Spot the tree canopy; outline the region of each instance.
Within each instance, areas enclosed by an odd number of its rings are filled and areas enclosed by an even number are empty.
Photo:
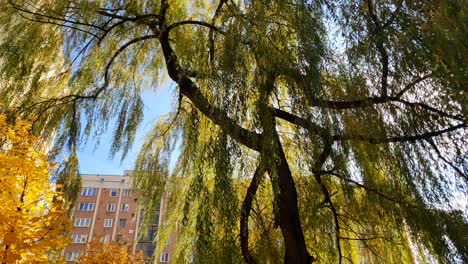
[[[47,161],[46,154],[36,150],[38,139],[30,135],[30,120],[24,120],[11,116],[11,111],[6,111],[0,104],[0,182],[1,186],[0,195],[1,208],[0,213],[0,263],[49,263],[53,253],[67,245],[69,239],[65,234],[70,228],[67,212],[69,204],[64,200],[62,194],[56,191],[55,186],[50,183],[49,171],[54,165]],[[34,120],[34,116],[29,117]]]
[[[125,156],[135,140],[135,132],[143,119],[144,91],[158,88],[167,77],[177,85],[174,111],[155,123],[140,152],[136,166],[136,183],[144,195],[142,203],[149,210],[157,204],[165,188],[171,191],[171,225],[165,227],[168,231],[180,222],[177,257],[180,261],[188,261],[190,254],[195,252],[195,261],[206,263],[250,263],[277,262],[279,257],[286,263],[345,263],[367,258],[374,262],[468,262],[467,218],[450,202],[461,196],[466,197],[467,177],[467,45],[467,5],[462,0],[394,1],[367,0],[327,1],[272,0],[164,1],[4,0],[0,2],[0,70],[1,74],[0,97],[4,103],[39,117],[33,129],[47,141],[55,135],[55,150],[67,148],[73,157],[57,179],[72,198],[76,193],[77,159],[73,156],[80,143],[100,135],[113,124],[114,137],[111,152]],[[168,170],[175,148],[181,150],[175,171]]]

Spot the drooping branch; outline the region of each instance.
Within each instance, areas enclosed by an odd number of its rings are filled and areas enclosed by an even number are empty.
[[[315,179],[319,185],[323,194],[325,198],[324,202],[328,204],[331,211],[333,215],[335,227],[335,238],[337,246],[337,249],[339,257],[339,263],[341,264],[343,257],[340,240],[340,225],[338,217],[338,213],[331,198],[331,195],[327,187],[321,178],[322,174],[322,167],[330,155],[332,150],[331,149],[333,142],[329,136],[322,136],[323,145],[323,149],[319,156],[315,162],[312,170]]]
[[[133,44],[137,43],[144,40],[157,38],[159,36],[153,35],[147,35],[145,36],[139,37],[131,40],[127,42],[118,49],[113,55],[107,64],[105,68],[104,75],[104,84],[92,93],[89,95],[71,94],[59,97],[60,98],[51,98],[38,102],[32,104],[24,108],[23,112],[35,107],[39,105],[44,105],[40,114],[39,113],[39,117],[49,109],[56,106],[71,103],[75,103],[80,100],[94,100],[106,89],[109,84],[109,74],[110,68],[117,57],[127,48]]]
[[[265,172],[265,169],[261,161],[255,172],[248,188],[241,208],[240,225],[240,236],[241,248],[242,254],[246,263],[251,264],[257,263],[251,254],[249,248],[248,241],[249,237],[248,220],[252,207],[252,203],[262,179]]]
[[[320,180],[320,185],[323,195],[324,193],[325,198],[325,202],[329,204],[330,210],[332,211],[335,227],[335,237],[339,259],[339,263],[341,264],[342,262],[343,256],[341,247],[340,224],[338,217],[338,213],[334,204],[332,201],[331,196],[328,189],[325,184],[321,181]]]
[[[144,36],[138,37],[131,40],[127,42],[118,49],[113,55],[110,59],[105,68],[104,75],[104,84],[98,89],[93,93],[92,97],[97,98],[102,91],[107,88],[107,87],[109,83],[109,72],[112,65],[116,58],[127,48],[132,45],[141,41],[151,39],[155,39],[159,37],[156,35],[146,35]]]
[[[410,102],[399,98],[395,98],[393,101],[401,103],[412,108],[416,108],[419,107],[429,112],[431,112],[440,116],[446,117],[451,119],[460,121],[464,121],[464,119],[462,115],[461,114],[455,115],[447,113],[441,110],[435,108],[424,103],[418,102]]]
[[[209,57],[211,64],[213,64],[215,48],[214,41],[214,33],[213,35],[214,30],[212,29],[210,29],[208,37],[209,41]],[[218,5],[213,16],[211,24],[214,25],[215,25],[216,20],[223,7],[223,5],[227,3],[227,0],[220,0]]]
[[[444,157],[441,153],[437,146],[432,139],[427,139],[426,141],[428,142],[435,151],[441,160],[443,161],[458,173],[458,174],[464,178],[468,181],[468,175],[467,175],[460,170],[462,169],[460,169],[451,162]]]
[[[400,204],[408,205],[407,202],[399,200],[388,195],[378,190],[369,187],[356,181],[338,174],[332,171],[324,170],[322,170],[321,173],[323,175],[331,175],[336,177],[344,181],[346,181],[350,183],[369,192],[371,192],[383,198],[395,203]]]
[[[98,25],[82,22],[73,20],[65,19],[67,18],[53,16],[48,14],[35,12],[21,7],[17,5],[14,1],[10,0],[7,0],[10,5],[15,9],[21,12],[22,12],[35,16],[43,17],[46,18],[74,25],[79,25],[97,29],[102,31],[106,30],[102,27]]]
[[[94,38],[95,39],[99,39],[99,36],[96,34],[90,31],[79,28],[65,24],[66,23],[59,23],[52,20],[42,20],[38,18],[29,17],[24,14],[22,14],[21,12],[17,14],[25,19],[30,21],[39,23],[55,25],[61,27],[67,28],[88,34]]]
[[[332,136],[332,139],[337,141],[354,140],[363,141],[372,144],[394,143],[401,142],[414,142],[420,140],[426,140],[438,136],[460,129],[464,129],[468,126],[464,123],[462,123],[457,125],[449,127],[445,129],[434,131],[427,132],[419,134],[407,136],[397,136],[385,138],[369,137],[370,136],[348,134],[336,135]]]
[[[381,96],[387,96],[388,92],[387,90],[388,86],[389,64],[389,57],[384,45],[384,38],[383,33],[384,35],[383,29],[379,20],[373,8],[371,0],[367,0],[367,6],[370,18],[373,24],[373,28],[374,38],[376,42],[376,46],[380,56],[380,61],[382,66],[381,85]]]

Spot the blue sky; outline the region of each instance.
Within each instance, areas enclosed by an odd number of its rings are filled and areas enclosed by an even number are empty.
[[[108,131],[101,138],[99,146],[96,148],[96,140],[91,140],[79,150],[78,154],[80,165],[80,173],[85,174],[99,174],[122,175],[124,170],[129,170],[133,168],[133,164],[139,149],[147,132],[151,129],[155,121],[161,116],[172,110],[175,101],[173,94],[175,86],[172,82],[168,82],[160,89],[150,91],[146,90],[143,94],[144,108],[144,119],[139,128],[135,137],[135,141],[127,156],[121,164],[119,154],[112,160],[109,155],[112,137],[113,124],[110,125]]]

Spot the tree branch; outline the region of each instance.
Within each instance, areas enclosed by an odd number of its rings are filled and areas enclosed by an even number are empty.
[[[430,112],[432,112],[438,115],[456,120],[464,122],[464,119],[462,115],[453,115],[440,110],[421,102],[409,102],[405,100],[398,98],[393,98],[392,101],[399,102],[403,104],[412,108],[420,107]]]
[[[214,33],[213,35],[214,30],[212,29],[210,29],[208,37],[209,41],[209,57],[211,64],[213,64],[214,56]],[[227,3],[227,0],[220,0],[218,5],[213,16],[212,21],[212,25],[215,25],[216,19],[221,11],[223,5]]]
[[[275,117],[280,118],[298,126],[302,127],[310,131],[310,132],[314,132],[320,135],[320,136],[324,136],[328,135],[328,131],[324,128],[306,119],[290,113],[286,111],[277,108],[271,107],[270,106],[270,110]]]
[[[370,188],[367,186],[351,179],[347,178],[332,171],[328,171],[322,170],[321,173],[323,175],[331,175],[336,177],[340,179],[351,183],[358,187],[359,187],[369,192],[371,192],[376,194],[388,200],[398,204],[403,204],[408,205],[406,202],[395,199],[386,194],[374,189]]]
[[[258,188],[263,178],[264,172],[265,174],[265,169],[261,160],[260,163],[257,167],[246,193],[241,209],[240,226],[240,238],[242,254],[246,263],[251,264],[257,263],[249,251],[248,238],[249,234],[248,225],[248,220],[252,207],[252,203],[255,196]]]
[[[71,26],[61,23],[54,22],[52,21],[48,21],[32,18],[28,17],[25,15],[21,13],[18,13],[18,15],[27,20],[34,22],[48,24],[55,25],[61,27],[67,28],[88,34],[97,39],[99,39],[98,35],[90,31]]]
[[[399,142],[412,142],[420,140],[424,140],[429,139],[433,137],[439,136],[446,133],[454,131],[458,129],[463,129],[467,127],[466,123],[463,123],[444,129],[436,131],[427,132],[410,136],[398,136],[386,138],[375,138],[362,135],[349,135],[345,134],[341,135],[333,135],[331,139],[339,141],[352,140],[363,141],[372,144],[394,143]]]
[[[464,173],[457,167],[443,156],[442,155],[437,146],[433,141],[432,139],[426,139],[426,140],[432,147],[436,152],[441,160],[442,160],[458,173],[458,174],[464,178],[468,181],[468,175],[467,175]]]
[[[46,14],[33,12],[33,11],[23,8],[22,8],[14,3],[15,2],[11,0],[7,0],[10,5],[15,9],[21,12],[23,12],[31,15],[43,17],[68,23],[76,25],[88,26],[89,27],[95,28],[104,31],[106,30],[100,26],[92,24],[77,21],[65,19],[66,18],[57,17]]]
[[[398,98],[399,98],[406,92],[410,89],[414,87],[414,86],[422,81],[423,81],[432,76],[432,74],[428,74],[416,79],[410,83],[406,85],[404,89],[397,93],[395,97]]]
[[[172,24],[167,27],[166,31],[170,31],[177,27],[181,26],[182,25],[197,25],[207,27],[217,32],[222,33],[219,28],[209,23],[201,21],[189,20],[184,20],[186,21],[182,21],[176,22]]]
[[[329,204],[331,210],[333,215],[335,226],[335,237],[337,245],[337,248],[339,256],[339,264],[341,264],[343,257],[340,240],[340,225],[337,211],[331,199],[330,193],[328,189],[321,179],[322,171],[322,167],[326,160],[329,156],[331,154],[331,150],[332,142],[329,137],[323,137],[323,142],[324,146],[323,150],[314,164],[313,169],[314,176],[317,182],[320,186],[323,194],[325,197],[325,202]]]
[[[366,0],[369,14],[372,21],[374,25],[374,30],[376,45],[378,51],[380,55],[380,61],[382,66],[381,87],[381,96],[387,96],[388,93],[387,89],[388,85],[389,65],[389,57],[387,52],[384,46],[384,41],[383,30],[381,25],[373,9],[371,0]]]
[[[148,35],[140,37],[131,40],[127,42],[118,49],[113,55],[107,64],[105,68],[104,79],[104,84],[97,90],[94,93],[91,97],[97,98],[102,91],[108,86],[109,82],[109,74],[110,68],[112,65],[114,61],[118,56],[120,54],[128,47],[134,44],[144,40],[150,39],[154,39],[158,38],[158,35]]]
[[[179,85],[179,88],[182,94],[188,98],[196,107],[201,112],[216,124],[223,128],[226,133],[234,139],[247,147],[257,151],[260,151],[261,134],[250,131],[240,126],[235,122],[221,109],[211,104],[205,96],[201,92],[199,88],[189,77],[185,75],[179,63],[176,55],[169,42],[169,31],[165,30],[160,33],[159,39],[166,63],[168,73],[171,79]],[[159,30],[153,26],[152,29],[156,34]],[[161,1],[163,6],[165,1]],[[160,21],[165,21],[162,17]]]

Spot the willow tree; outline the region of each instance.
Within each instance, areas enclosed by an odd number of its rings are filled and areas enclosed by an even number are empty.
[[[466,149],[467,87],[466,5],[461,1],[387,1],[373,0],[351,1],[184,1],[172,0],[150,1],[99,1],[3,0],[0,7],[2,78],[1,98],[9,104],[39,116],[35,126],[37,133],[50,136],[57,132],[56,147],[68,147],[72,154],[81,142],[100,135],[111,124],[115,124],[112,152],[126,154],[134,140],[135,132],[143,118],[143,90],[156,88],[167,75],[177,86],[173,112],[156,123],[139,155],[137,183],[146,195],[143,203],[149,207],[158,201],[164,186],[173,189],[173,223],[181,223],[178,257],[182,262],[193,249],[198,262],[263,262],[281,253],[286,263],[337,262],[357,261],[362,250],[375,262],[450,261],[468,261],[467,219],[449,203],[455,196],[466,195],[467,175]],[[179,160],[172,176],[168,176],[171,154],[180,143]],[[73,174],[64,173],[58,178],[66,188],[74,187]],[[73,158],[65,172],[75,171],[77,160]]]

